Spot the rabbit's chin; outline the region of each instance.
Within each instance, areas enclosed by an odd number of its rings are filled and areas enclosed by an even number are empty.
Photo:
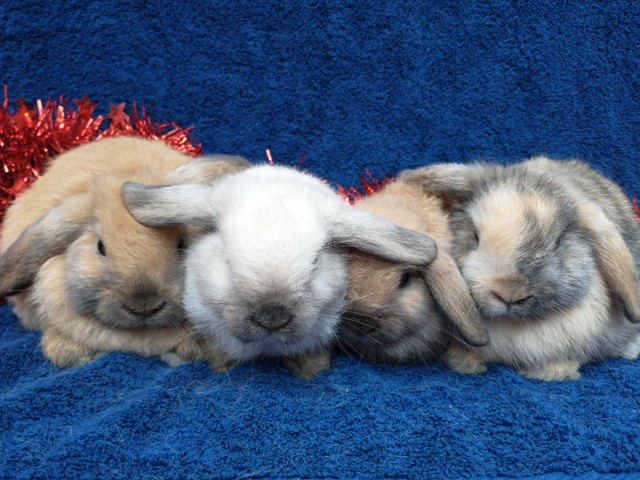
[[[569,309],[574,305],[568,305],[562,308],[533,308],[523,305],[508,305],[490,300],[482,301],[481,297],[476,296],[476,304],[482,316],[485,321],[504,321],[515,324],[522,323],[530,323],[543,320],[547,317]]]
[[[347,348],[363,358],[375,363],[401,364],[410,363],[420,363],[429,361],[436,357],[443,349],[447,342],[439,322],[423,322],[422,325],[415,325],[405,324],[405,328],[393,333],[381,331],[366,335],[353,335],[343,326],[340,332],[341,343]]]
[[[204,336],[213,337],[219,347],[234,360],[245,361],[261,357],[287,357],[299,355],[325,348],[333,342],[337,325],[338,313],[318,319],[311,328],[301,329],[290,329],[286,332],[256,333],[247,334],[245,330],[236,333],[230,328],[225,328],[218,323],[217,327],[209,322],[205,325],[196,325]]]
[[[184,326],[188,322],[181,308],[174,304],[165,304],[159,312],[149,315],[141,315],[131,314],[119,309],[109,308],[97,310],[95,318],[106,327],[126,329],[131,328],[179,328]]]

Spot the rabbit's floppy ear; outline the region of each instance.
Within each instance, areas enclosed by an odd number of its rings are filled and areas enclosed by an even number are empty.
[[[462,202],[469,200],[478,184],[498,171],[499,166],[486,163],[473,163],[469,164],[450,163],[432,165],[412,170],[405,170],[400,172],[397,181],[420,188],[426,194],[434,195],[442,200],[446,208],[450,208]]]
[[[7,296],[14,295],[27,288],[32,284],[39,269],[47,260],[65,251],[66,247],[80,236],[88,220],[91,209],[88,195],[77,195],[67,199],[59,206],[51,210],[27,227],[0,258],[0,296]]]
[[[208,155],[190,160],[174,170],[168,176],[169,183],[174,184],[193,184],[210,185],[225,175],[246,169],[251,166],[250,162],[242,156],[218,155]]]
[[[154,227],[176,225],[187,225],[207,227],[215,226],[217,213],[215,209],[215,202],[210,201],[214,190],[210,186],[188,184],[182,185],[149,186],[127,181],[122,187],[122,195],[125,206],[133,217],[140,223],[146,226]]]
[[[624,240],[613,223],[606,215],[602,209],[585,198],[581,198],[577,203],[579,224],[589,235],[594,247],[596,260],[600,271],[609,289],[622,301],[629,320],[635,323],[640,323],[640,286],[637,279],[634,266],[634,260]]]
[[[440,252],[434,261],[423,270],[423,276],[436,302],[467,343],[473,346],[484,346],[489,342],[488,334],[466,283],[452,257],[445,252]]]
[[[424,266],[433,261],[437,253],[437,246],[431,237],[417,232],[400,227],[373,214],[344,205],[341,209],[339,214],[331,221],[330,232],[332,241],[340,245],[350,246],[362,251],[393,262]]]

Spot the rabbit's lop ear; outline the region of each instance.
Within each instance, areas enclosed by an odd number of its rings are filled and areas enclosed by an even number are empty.
[[[341,214],[334,219],[331,226],[331,237],[333,242],[343,245],[348,246],[393,262],[410,264],[418,266],[425,266],[435,259],[437,252],[437,246],[431,237],[417,232],[400,227],[373,214],[350,207],[344,206],[341,210]]]
[[[626,313],[630,321],[634,323],[640,323],[640,286],[637,279],[634,266],[634,260],[625,242],[613,222],[609,219],[601,208],[584,198],[578,205],[579,223],[588,233],[595,248],[595,257],[600,271],[609,289],[623,302]]]
[[[127,181],[122,187],[122,196],[125,206],[133,217],[140,223],[146,226],[154,227],[176,225],[187,225],[207,227],[215,226],[216,213],[211,202],[212,188],[208,186],[191,184],[166,186],[149,186]]]
[[[447,209],[462,202],[469,200],[478,184],[495,173],[499,167],[486,163],[475,163],[469,164],[449,163],[447,164],[437,164],[413,170],[405,170],[400,172],[398,176],[399,182],[418,187],[427,194],[434,195],[442,200]]]
[[[431,291],[436,302],[456,328],[459,334],[463,337],[464,341],[473,346],[485,346],[489,341],[488,333],[482,321],[466,282],[462,276],[453,258],[445,252],[440,252],[437,257],[423,272],[425,280]]]
[[[64,252],[67,246],[80,236],[86,224],[90,214],[90,202],[86,195],[78,195],[67,199],[59,206],[53,209],[32,224],[14,241],[0,258],[0,296],[9,296],[17,294],[32,284],[39,269],[47,260]]]
[[[209,185],[220,179],[222,176],[242,170],[251,166],[250,162],[242,156],[218,155],[209,155],[196,158],[185,163],[169,174],[168,178],[170,184],[194,184]]]

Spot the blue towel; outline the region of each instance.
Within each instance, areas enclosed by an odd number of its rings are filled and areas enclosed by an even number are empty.
[[[242,154],[255,163],[264,162],[267,147],[277,163],[296,165],[303,154],[303,168],[344,187],[357,185],[366,168],[375,177],[434,162],[485,159],[508,163],[536,154],[584,159],[621,184],[630,197],[640,192],[640,2],[481,1],[451,2],[319,1],[191,1],[187,2],[70,0],[66,1],[4,0],[0,9],[0,83],[7,84],[11,99],[80,98],[85,92],[105,115],[110,103],[144,101],[156,119],[191,125],[205,152]],[[46,361],[38,345],[40,335],[21,328],[8,305],[0,308],[0,478],[41,479],[299,479],[456,479],[461,478],[628,479],[640,476],[640,362],[614,359],[583,367],[581,381],[546,383],[523,379],[507,367],[491,366],[485,375],[464,377],[439,364],[397,367],[371,365],[345,354],[336,357],[330,370],[309,382],[300,379],[276,361],[257,361],[225,374],[215,374],[201,361],[172,368],[158,360],[113,352],[84,367],[58,370]]]

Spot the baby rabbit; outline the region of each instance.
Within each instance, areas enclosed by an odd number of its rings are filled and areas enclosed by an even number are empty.
[[[121,199],[121,185],[129,180],[151,183],[210,181],[214,177],[247,167],[249,162],[239,157],[207,157],[194,160],[160,142],[131,137],[118,137],[93,142],[73,149],[54,158],[47,171],[28,188],[7,210],[1,235],[2,255],[0,259],[0,295],[9,296],[15,312],[25,327],[42,331],[41,345],[44,355],[58,367],[81,365],[108,351],[134,352],[144,355],[157,355],[173,352],[187,361],[200,352],[190,326],[186,325],[181,299],[183,280],[182,252],[193,231],[179,227],[154,229],[142,226],[129,215]]]
[[[360,252],[354,252],[349,261],[350,278],[345,309],[340,330],[340,341],[369,361],[390,363],[423,362],[437,358],[449,345],[455,333],[449,320],[457,327],[457,331],[472,345],[484,345],[487,341],[487,334],[466,284],[450,254],[452,238],[448,225],[448,220],[439,200],[434,195],[425,195],[420,188],[399,180],[389,184],[380,192],[365,198],[356,204],[356,208],[376,214],[406,228],[427,234],[435,240],[439,254],[428,266],[421,268],[394,263]]]
[[[640,229],[629,202],[620,188],[585,164],[578,161],[557,161],[539,157],[506,168],[488,164],[439,165],[402,173],[400,179],[441,198],[453,211],[450,224],[454,233],[453,254],[483,317],[489,334],[489,343],[482,347],[454,347],[445,355],[449,365],[461,371],[473,372],[485,370],[484,361],[510,365],[526,377],[548,381],[580,378],[579,367],[585,363],[611,356],[635,359],[640,351],[640,291],[637,278]]]
[[[222,371],[235,363],[263,356],[282,358],[300,377],[309,378],[329,367],[330,360],[329,347],[335,339],[337,325],[344,303],[348,280],[346,245],[395,262],[424,266],[436,257],[436,246],[431,238],[396,226],[371,214],[351,208],[327,185],[313,176],[287,167],[262,165],[225,177],[214,186],[188,186],[148,187],[128,183],[123,186],[123,198],[128,209],[137,220],[147,226],[196,225],[214,230],[194,242],[186,256],[186,283],[183,301],[188,316],[200,333],[215,340],[215,344],[225,352],[228,360],[212,367]]]

